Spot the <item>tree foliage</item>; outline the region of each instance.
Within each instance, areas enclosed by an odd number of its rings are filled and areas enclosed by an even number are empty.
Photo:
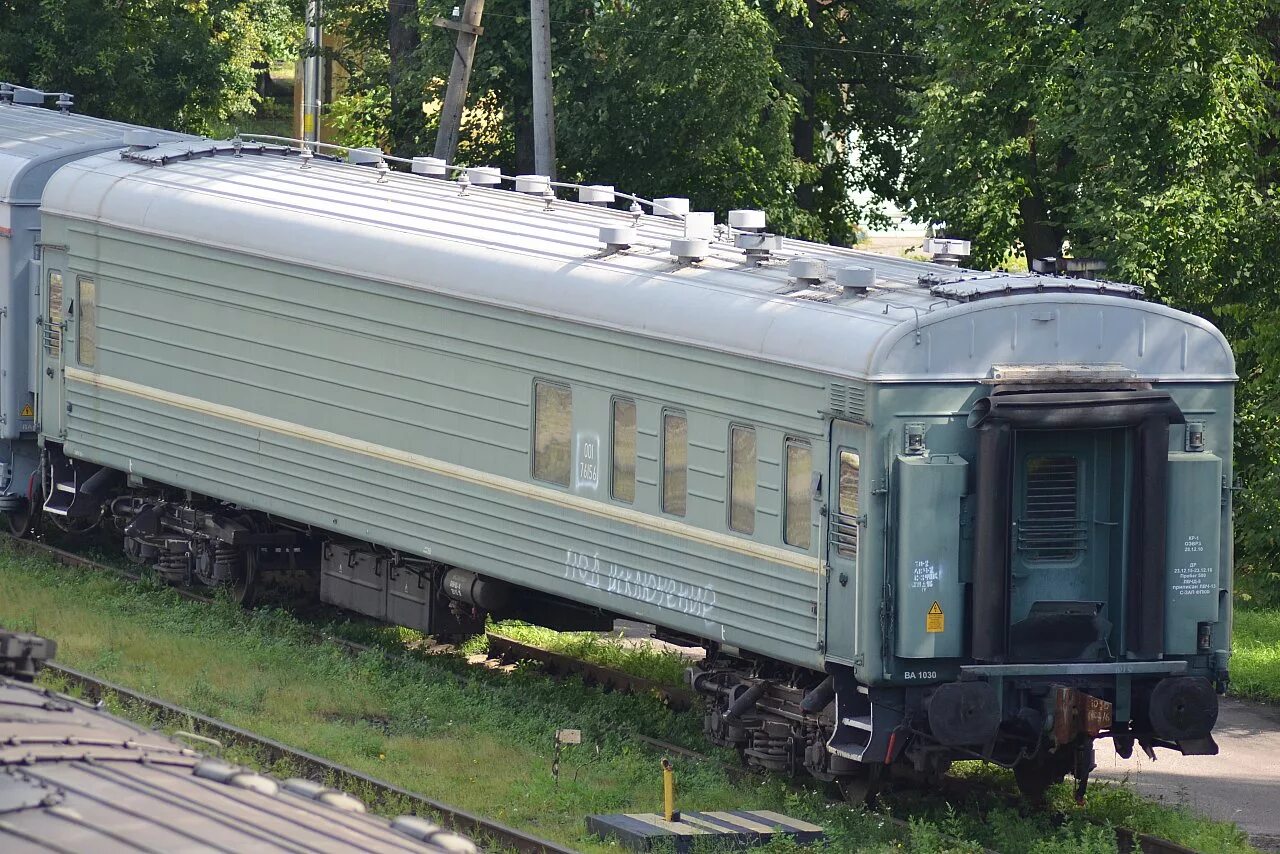
[[[1270,571],[1280,557],[1280,267],[1280,204],[1275,185],[1280,118],[1277,100],[1277,16],[1280,6],[1271,0],[910,0],[928,23],[919,46],[924,58],[913,120],[917,133],[910,154],[907,195],[921,216],[946,223],[950,232],[973,238],[977,266],[995,266],[1015,246],[1032,258],[1070,253],[1106,259],[1113,277],[1144,285],[1154,297],[1213,319],[1233,341],[1240,375],[1237,468],[1247,487],[1236,503],[1241,563],[1248,571]]]
[[[296,18],[296,0],[135,0],[108,4],[98,0],[0,0],[0,78],[35,87],[70,91],[77,97],[76,110],[124,121],[201,132],[217,130],[232,115],[248,112],[255,104],[256,66],[289,50],[293,46],[284,29]]]
[[[851,199],[851,190],[868,189],[885,197],[894,192],[902,135],[892,121],[899,89],[891,81],[904,70],[889,54],[902,48],[893,21],[902,15],[896,0],[753,2],[749,0],[614,0],[610,2],[551,1],[558,159],[562,177],[609,183],[643,195],[686,195],[702,208],[763,207],[776,227],[788,233],[848,243],[864,214]],[[436,16],[448,16],[454,2],[423,2],[418,8],[418,40],[403,60],[410,65],[391,74],[388,56],[394,26],[404,26],[402,0],[334,0],[326,14],[349,37],[339,59],[353,75],[351,88],[334,110],[349,143],[380,144],[398,151],[430,151],[456,34],[429,25]],[[526,0],[488,0],[473,71],[458,160],[491,163],[516,172],[533,172],[529,20]],[[846,151],[853,131],[870,140],[863,168],[855,168]],[[414,123],[404,105],[426,105]]]

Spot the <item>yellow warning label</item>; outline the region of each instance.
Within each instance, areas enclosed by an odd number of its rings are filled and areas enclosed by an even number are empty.
[[[934,601],[927,614],[926,619],[926,633],[944,633],[945,619],[944,613],[940,606],[939,602]]]
[[[34,417],[33,407],[28,403],[23,406],[21,410],[21,417],[25,418],[29,418]]]

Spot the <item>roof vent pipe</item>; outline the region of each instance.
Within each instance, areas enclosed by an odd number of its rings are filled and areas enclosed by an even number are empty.
[[[663,197],[653,199],[652,210],[654,215],[669,218],[682,218],[691,211],[690,199],[681,197]]]
[[[615,252],[627,249],[637,241],[637,231],[634,227],[626,226],[607,226],[599,228],[599,240],[605,245],[608,250]]]
[[[382,161],[382,153],[380,149],[371,146],[350,149],[348,152],[348,162],[355,165],[366,166],[373,166]]]
[[[700,261],[710,253],[710,245],[708,240],[700,238],[686,238],[672,239],[670,246],[670,253],[681,262],[688,263]]]
[[[466,172],[471,184],[475,186],[486,186],[490,187],[499,185],[502,179],[500,171],[497,167],[481,166],[479,167],[469,167]]]
[[[447,164],[445,159],[427,156],[417,156],[412,158],[411,171],[415,174],[437,179],[444,179],[447,174]]]
[[[740,209],[728,211],[728,223],[730,227],[740,231],[751,232],[762,232],[766,226],[766,216],[764,211],[751,209]]]
[[[548,176],[532,174],[516,176],[514,186],[516,192],[533,195],[541,196],[550,190],[550,180]]]
[[[579,187],[579,202],[605,207],[613,203],[616,198],[614,185],[587,185]]]
[[[876,274],[872,268],[857,266],[839,268],[835,274],[835,281],[843,290],[843,296],[847,298],[864,296],[870,288],[876,285]]]
[[[142,128],[129,128],[122,133],[122,143],[132,151],[140,151],[156,147],[159,143],[159,138],[156,133]]]
[[[807,285],[818,284],[827,274],[827,263],[821,259],[805,257],[796,257],[789,262],[788,273],[800,283]]]
[[[923,251],[931,256],[934,263],[955,267],[959,265],[962,258],[970,256],[971,241],[946,238],[929,238],[924,241]]]

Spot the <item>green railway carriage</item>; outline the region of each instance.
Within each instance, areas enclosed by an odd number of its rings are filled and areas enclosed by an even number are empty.
[[[46,513],[70,528],[113,518],[131,555],[178,580],[231,583],[247,597],[260,576],[317,566],[323,599],[430,633],[469,631],[487,611],[563,626],[593,626],[624,615],[708,647],[709,659],[691,680],[709,698],[708,731],[758,764],[833,779],[866,779],[894,760],[935,772],[955,757],[983,755],[1016,768],[1030,791],[1070,771],[1087,779],[1094,736],[1208,753],[1230,632],[1230,503],[1233,361],[1223,337],[1203,320],[1142,300],[1138,288],[1050,276],[979,273],[774,238],[753,211],[705,233],[700,216],[657,216],[299,156],[297,149],[235,142],[168,145],[81,160],[59,169],[43,195],[43,271],[62,278],[60,347],[37,346]]]
[[[36,365],[30,361],[39,308],[31,303],[34,290],[42,286],[39,262],[35,259],[40,238],[40,199],[46,182],[61,166],[80,158],[126,147],[131,140],[175,140],[185,138],[180,134],[157,131],[70,113],[71,98],[64,93],[48,93],[0,81],[0,512],[12,514],[20,529],[25,523],[28,486],[39,465],[35,415]],[[41,106],[56,99],[61,111]]]

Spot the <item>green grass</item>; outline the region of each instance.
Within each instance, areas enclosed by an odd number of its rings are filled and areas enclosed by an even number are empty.
[[[639,733],[685,745],[730,761],[732,753],[710,749],[702,739],[700,714],[673,712],[654,699],[601,692],[571,681],[555,681],[525,667],[508,674],[470,666],[459,656],[427,656],[416,651],[414,634],[357,620],[327,625],[325,630],[357,637],[381,649],[355,657],[314,639],[315,624],[278,610],[240,611],[227,604],[209,606],[183,601],[166,589],[65,567],[0,549],[0,623],[57,638],[61,662],[240,726],[424,794],[594,853],[620,849],[585,835],[583,820],[589,813],[655,811],[660,807],[659,756],[631,738]],[[906,835],[879,816],[829,802],[819,791],[766,775],[734,782],[718,766],[675,758],[682,809],[774,809],[823,824],[831,840],[821,851],[959,851],[987,847],[1005,851],[1065,852],[1115,851],[1113,837],[1084,820],[1093,816],[1148,823],[1140,828],[1177,839],[1204,851],[1249,852],[1235,828],[1202,820],[1176,809],[1144,803],[1123,788],[1095,787],[1085,813],[1067,804],[1065,789],[1057,794],[1071,818],[1058,827],[1045,817],[1025,817],[996,801],[950,809],[940,797],[889,798],[899,815],[919,815]],[[556,728],[581,728],[585,743],[567,749],[558,786],[551,780],[552,738]],[[632,667],[638,664],[607,642],[582,646],[588,654]],[[979,769],[997,789],[1011,786],[1007,773]],[[959,848],[947,836],[966,840]]]
[[[1232,693],[1242,697],[1271,701],[1280,701],[1280,609],[1237,608],[1233,630],[1233,653],[1230,663]]]
[[[502,621],[489,625],[491,631],[524,643],[643,678],[664,685],[679,686],[684,684],[684,672],[693,664],[689,659],[672,650],[626,643],[620,634],[604,634],[589,632],[559,632],[517,621]],[[482,635],[465,645],[466,652],[487,652],[487,645]]]

